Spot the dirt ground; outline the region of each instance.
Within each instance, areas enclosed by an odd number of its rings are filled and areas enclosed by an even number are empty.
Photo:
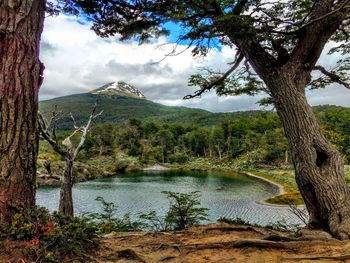
[[[350,241],[340,241],[331,238],[329,234],[322,232],[303,230],[297,235],[243,225],[233,225],[222,223],[191,227],[188,231],[156,233],[135,232],[129,233],[112,233],[101,238],[99,248],[95,251],[90,251],[86,258],[82,260],[70,260],[65,262],[72,262],[131,263],[185,263],[189,262],[198,263],[221,263],[242,262],[263,263],[278,262],[289,263],[296,262],[300,263],[313,262],[350,262]],[[0,263],[24,262],[20,260],[20,254],[16,254],[16,248],[0,253]]]
[[[248,262],[257,263],[280,262],[350,262],[350,241],[343,242],[333,239],[325,232],[317,232],[303,231],[301,237],[296,237],[289,234],[270,230],[242,225],[230,225],[221,223],[202,226],[197,226],[183,232],[163,233],[112,233],[103,238],[99,250],[90,259],[95,262],[142,263],[164,262],[169,263],[191,262],[198,263],[215,262],[219,263],[232,262]]]

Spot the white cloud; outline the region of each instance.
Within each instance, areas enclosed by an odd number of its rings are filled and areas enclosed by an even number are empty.
[[[193,92],[195,88],[187,86],[188,77],[202,67],[209,67],[225,71],[228,62],[233,62],[235,52],[226,46],[220,51],[212,49],[206,58],[193,58],[189,49],[180,55],[168,57],[160,63],[153,63],[161,60],[172,50],[173,46],[166,43],[166,38],[159,39],[153,43],[140,46],[134,41],[121,42],[116,38],[102,39],[93,32],[88,24],[83,25],[74,18],[62,15],[47,18],[42,38],[42,46],[41,59],[46,66],[44,83],[40,93],[40,98],[44,99],[77,93],[86,92],[113,81],[124,81],[134,85],[144,93],[148,99],[169,105],[196,107],[218,112],[253,109],[257,109],[256,101],[260,99],[246,96],[234,97],[217,97],[214,92],[207,93],[200,99],[195,99],[183,102],[182,97]],[[350,100],[344,100],[344,89],[337,87],[333,89],[311,92],[309,96],[311,104],[338,104],[350,106]],[[323,57],[323,60],[329,62],[328,58]],[[180,46],[179,50],[186,48]]]

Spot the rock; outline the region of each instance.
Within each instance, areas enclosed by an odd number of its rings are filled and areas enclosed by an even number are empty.
[[[170,169],[164,166],[157,164],[143,169],[145,171],[165,171],[170,170]]]
[[[57,175],[54,175],[50,176],[46,174],[42,174],[38,173],[37,176],[37,185],[40,186],[60,186],[61,184],[61,177]]]

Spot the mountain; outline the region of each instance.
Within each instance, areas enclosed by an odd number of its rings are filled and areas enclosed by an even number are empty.
[[[112,82],[90,92],[90,93],[95,95],[114,96],[121,96],[137,98],[145,99],[146,98],[138,89],[133,86],[122,81],[118,82]]]
[[[43,115],[48,119],[56,107],[62,117],[59,121],[59,129],[71,129],[73,125],[70,113],[71,112],[78,123],[82,123],[88,119],[95,102],[98,104],[98,111],[103,111],[103,114],[95,121],[99,123],[109,122],[114,123],[119,123],[127,120],[131,118],[135,118],[143,120],[156,120],[166,122],[172,122],[191,123],[195,122],[202,123],[212,122],[213,113],[204,110],[184,107],[173,107],[167,106],[147,100],[143,94],[136,88],[124,82],[110,83],[92,91],[91,92],[60,97],[39,102],[39,108]]]
[[[62,117],[59,121],[59,129],[72,129],[73,125],[70,113],[71,112],[78,123],[84,123],[88,118],[93,107],[94,103],[98,102],[98,110],[104,112],[95,122],[102,123],[108,122],[113,123],[118,123],[123,122],[131,118],[136,118],[142,120],[154,120],[169,123],[173,123],[205,125],[215,125],[220,123],[225,120],[250,117],[265,114],[263,111],[251,111],[224,113],[214,113],[200,109],[184,107],[175,107],[167,106],[147,100],[143,94],[136,88],[124,82],[110,83],[99,88],[87,93],[66,96],[40,102],[39,109],[48,120],[56,107]],[[326,105],[314,107],[315,112],[319,115],[326,114],[334,119],[338,111],[345,111],[350,118],[350,109],[345,107]]]

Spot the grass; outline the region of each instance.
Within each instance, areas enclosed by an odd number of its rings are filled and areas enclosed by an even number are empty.
[[[285,193],[271,197],[264,202],[277,205],[303,205],[303,200],[298,190],[297,185],[295,181],[294,175],[294,171],[290,169],[282,169],[274,168],[272,169],[251,169],[245,170],[248,172],[257,176],[267,179],[276,183],[282,186],[285,192]]]
[[[279,184],[283,187],[286,193],[269,198],[264,201],[271,204],[284,205],[300,205],[304,204],[302,197],[298,190],[294,177],[294,171],[290,169],[286,170],[275,168],[273,169],[250,169],[246,171],[263,178],[270,180]],[[345,178],[350,186],[350,165],[345,165]]]

